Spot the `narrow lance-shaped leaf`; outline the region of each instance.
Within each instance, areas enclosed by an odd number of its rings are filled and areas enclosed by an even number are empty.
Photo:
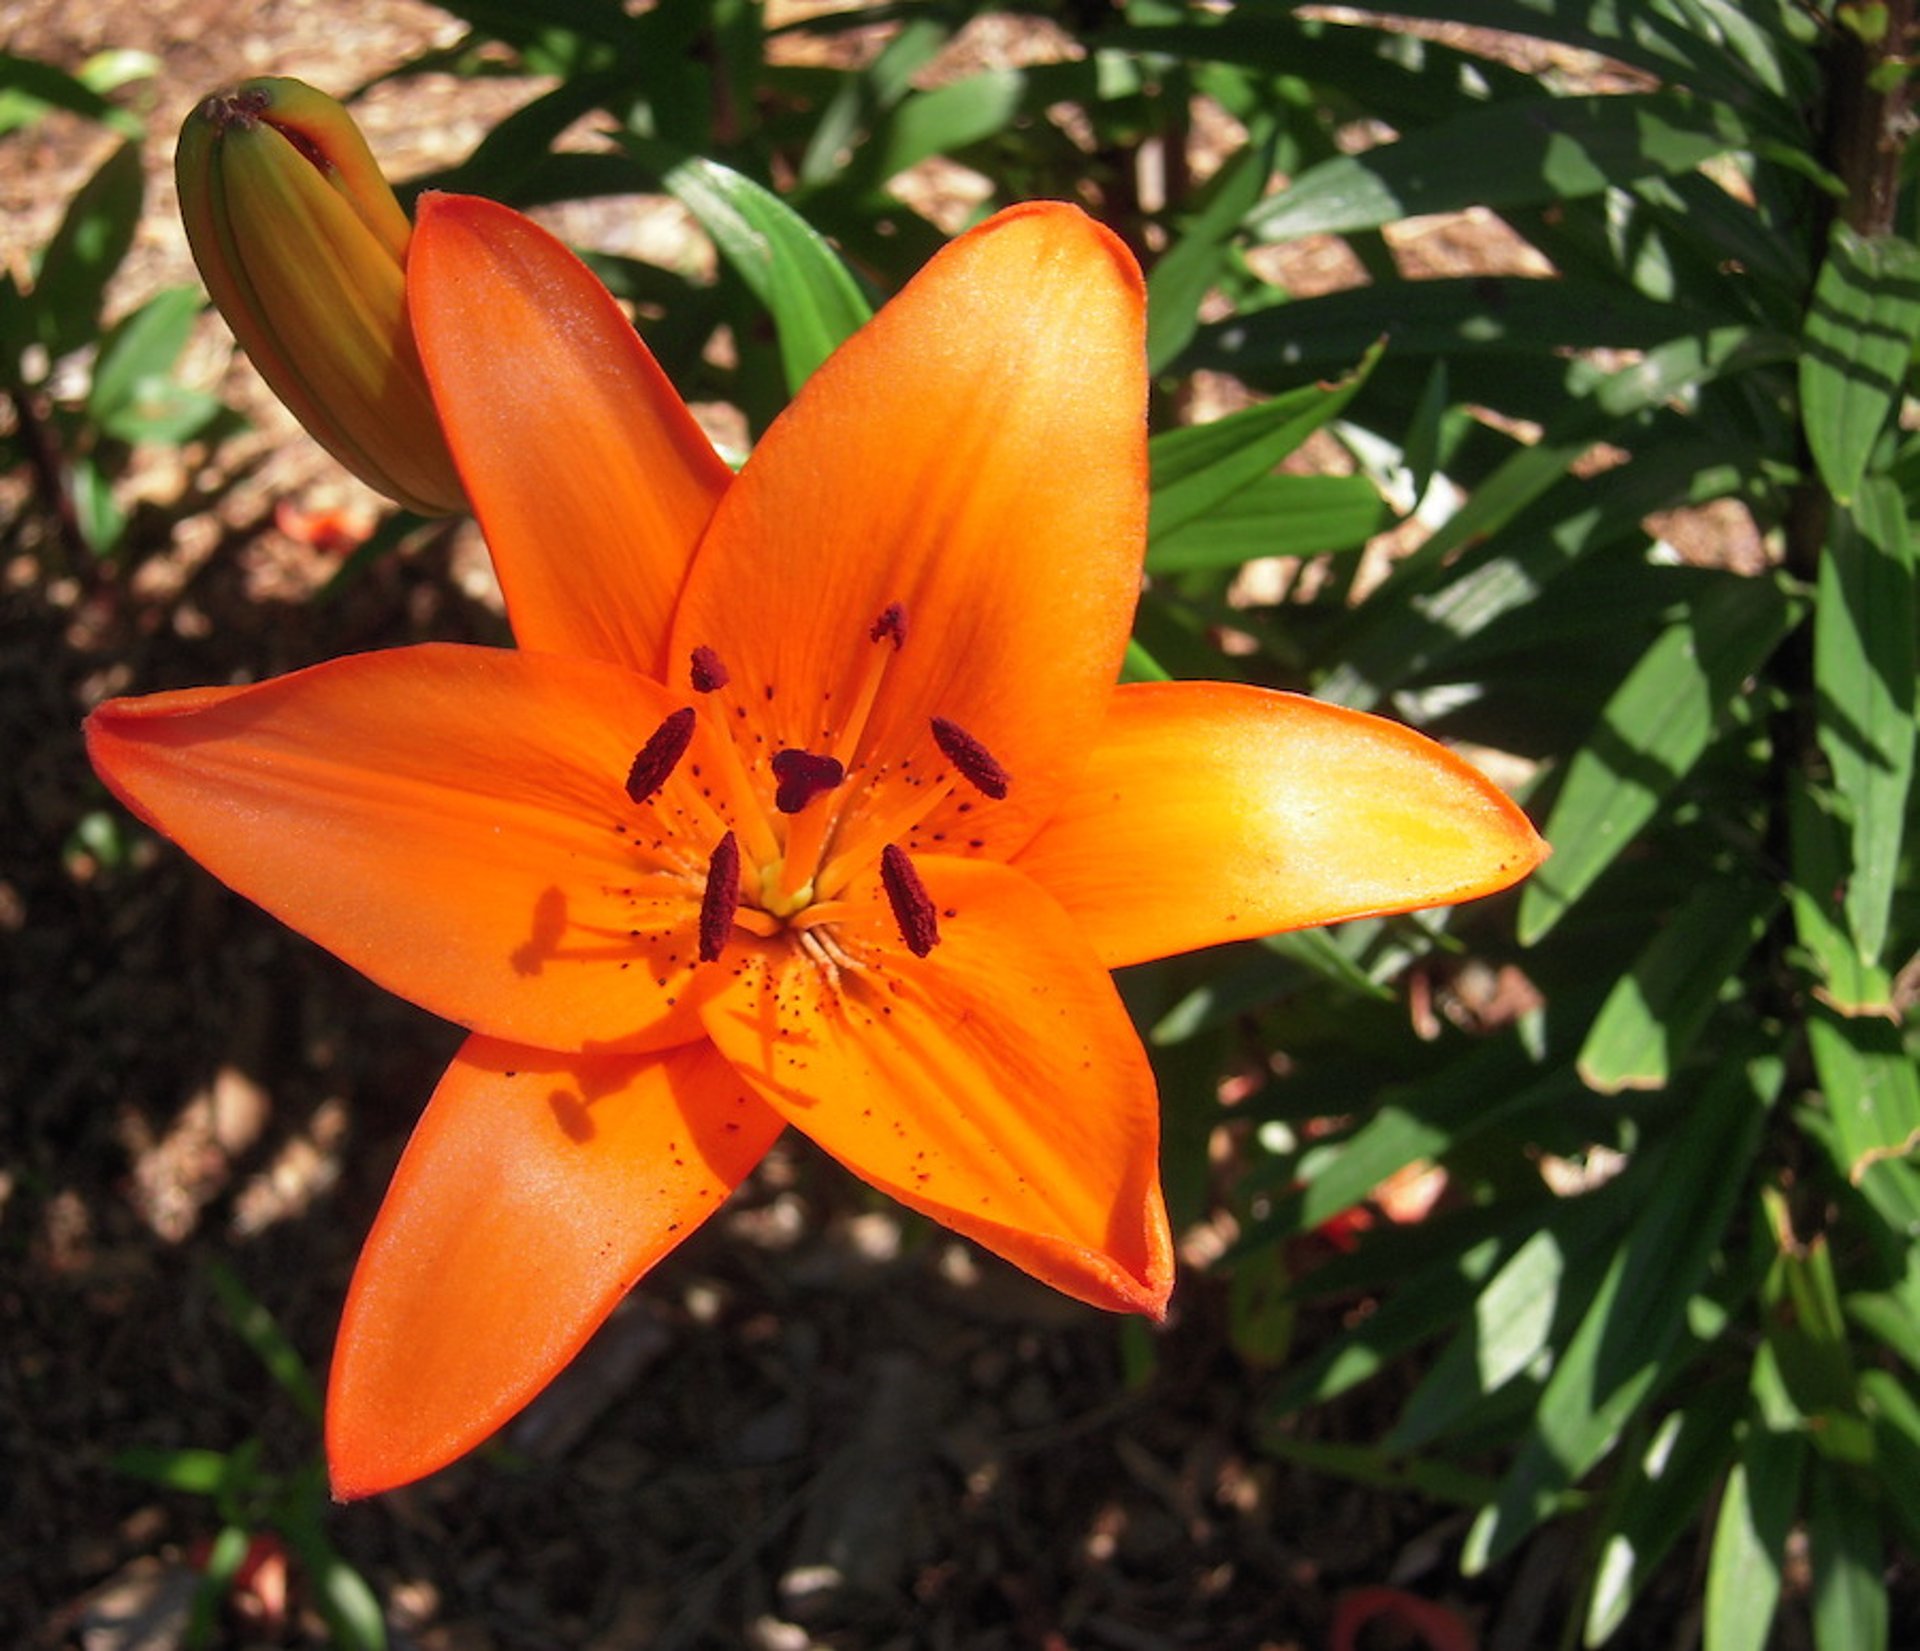
[[[1893,236],[1868,237],[1842,223],[1835,225],[1805,320],[1798,379],[1807,441],[1824,485],[1842,504],[1852,500],[1872,450],[1902,389],[1920,323],[1920,247]]]
[[[1497,208],[1579,198],[1644,176],[1689,171],[1722,152],[1751,145],[1752,136],[1730,110],[1676,91],[1509,101],[1441,123],[1356,155],[1342,155],[1314,167],[1249,213],[1246,228],[1263,242],[1372,229],[1411,216],[1483,205]]]
[[[1380,358],[1377,344],[1350,374],[1333,383],[1305,387],[1210,423],[1169,431],[1152,439],[1149,449],[1152,491],[1149,522],[1150,557],[1154,546],[1190,524],[1201,525],[1220,504],[1262,478],[1312,434],[1343,411]]]
[[[1891,980],[1886,970],[1863,961],[1853,939],[1846,904],[1849,862],[1849,828],[1832,793],[1798,776],[1787,795],[1792,872],[1788,890],[1798,941],[1807,950],[1822,999],[1844,1014],[1892,1014]]]
[[[1544,833],[1557,852],[1523,893],[1518,924],[1523,943],[1531,944],[1543,937],[1653,818],[1663,797],[1688,774],[1708,747],[1747,678],[1761,666],[1789,629],[1796,609],[1778,585],[1765,579],[1731,577],[1714,581],[1675,617],[1610,699],[1593,734],[1574,756]]]
[[[1889,1604],[1883,1576],[1884,1542],[1876,1500],[1863,1476],[1845,1465],[1815,1457],[1812,1462],[1809,1527],[1812,1568],[1812,1614],[1816,1651],[1884,1651],[1889,1643]]]
[[[1703,881],[1611,989],[1584,1043],[1577,1064],[1584,1083],[1602,1093],[1663,1087],[1700,1031],[1724,987],[1761,936],[1779,898],[1774,888],[1735,873],[1720,873]]]
[[[1788,354],[1791,341],[1736,326],[1673,341],[1649,351],[1644,359],[1571,396],[1569,412],[1546,431],[1539,442],[1518,451],[1477,487],[1464,506],[1397,567],[1386,584],[1362,605],[1338,640],[1337,663],[1318,687],[1320,696],[1364,710],[1478,628],[1491,614],[1479,595],[1456,596],[1453,572],[1477,545],[1503,530],[1564,478],[1575,461],[1645,412],[1701,384],[1750,371]],[[1535,581],[1556,573],[1595,540],[1585,545],[1542,546],[1526,576]],[[1664,463],[1656,451],[1621,469],[1625,489],[1632,491],[1638,470]],[[1684,475],[1674,482],[1676,492],[1685,490]],[[1548,530],[1559,539],[1563,523]],[[1504,605],[1514,605],[1511,585]]]
[[[1759,1128],[1784,1078],[1778,1061],[1726,1062],[1702,1092],[1684,1102],[1683,1116],[1640,1174],[1641,1208],[1609,1263],[1606,1276],[1548,1380],[1526,1437],[1497,1495],[1471,1527],[1462,1566],[1474,1574],[1508,1554],[1607,1449],[1664,1376],[1685,1322],[1690,1299],[1701,1284],[1739,1191]]]
[[[39,340],[56,357],[91,341],[98,327],[106,286],[130,248],[143,201],[143,171],[139,144],[131,141],[116,149],[75,195],[36,272],[33,296]]]
[[[1819,743],[1831,766],[1835,788],[1852,812],[1852,862],[1846,882],[1845,909],[1862,963],[1877,963],[1884,946],[1900,859],[1915,752],[1916,590],[1913,541],[1898,488],[1889,479],[1873,478],[1860,489],[1852,509],[1839,508],[1821,560],[1814,634],[1814,664]]]
[[[1200,304],[1226,265],[1231,239],[1246,211],[1259,199],[1272,173],[1272,160],[1280,125],[1269,113],[1250,130],[1247,143],[1232,155],[1209,186],[1209,199],[1155,265],[1149,277],[1148,350],[1150,371],[1161,372],[1185,346],[1198,328]]]
[[[1715,1524],[1705,1588],[1704,1651],[1764,1651],[1780,1593],[1784,1553],[1798,1499],[1806,1447],[1801,1434],[1768,1430],[1754,1417],[1741,1443],[1739,1459],[1730,1471]]]
[[[870,318],[870,309],[850,274],[826,242],[777,196],[736,171],[710,160],[694,156],[666,171],[663,183],[700,220],[725,259],[774,317],[788,389],[795,392],[834,349]]]
[[[1150,541],[1146,569],[1155,574],[1233,567],[1256,557],[1283,555],[1300,557],[1354,550],[1393,525],[1394,515],[1372,482],[1363,475],[1305,475],[1277,474],[1261,477],[1220,503],[1212,511]]]
[[[1533,1371],[1536,1381],[1550,1363],[1555,1321],[1589,1298],[1605,1268],[1608,1248],[1627,1213],[1616,1190],[1559,1201],[1481,1290],[1464,1325],[1410,1398],[1385,1443],[1397,1450],[1416,1451],[1462,1425],[1511,1382]]]
[[[1603,1534],[1582,1643],[1593,1648],[1605,1643],[1625,1621],[1635,1598],[1680,1535],[1693,1521],[1731,1454],[1745,1392],[1720,1381],[1689,1397],[1684,1406],[1663,1419],[1636,1467],[1624,1479],[1603,1520]]]
[[[1897,1022],[1874,1015],[1842,1015],[1823,1003],[1815,1003],[1807,1020],[1808,1043],[1833,1125],[1833,1133],[1842,1161],[1836,1166],[1852,1186],[1862,1186],[1880,1163],[1910,1155],[1920,1144],[1920,1077]]]

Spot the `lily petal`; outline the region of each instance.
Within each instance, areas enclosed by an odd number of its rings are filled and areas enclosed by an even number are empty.
[[[938,913],[938,942],[923,960],[909,954],[878,899],[838,929],[835,943],[866,966],[829,973],[788,945],[743,948],[724,987],[705,1001],[701,1016],[715,1044],[788,1120],[875,1187],[975,1240],[1067,1294],[1105,1307],[1161,1314],[1172,1285],[1174,1259],[1157,1177],[1157,1107],[1152,1070],[1117,994],[1064,913],[1026,878],[990,863],[927,856],[916,867]]]
[[[967,830],[1005,854],[1034,831],[1096,730],[1119,665],[1138,593],[1146,503],[1143,286],[1131,258],[1112,236],[1069,206],[1039,203],[1006,211],[949,245],[873,320],[827,361],[767,432],[721,505],[695,562],[673,630],[676,666],[697,645],[720,650],[739,697],[779,745],[813,750],[859,692],[877,618],[900,603],[907,637],[893,658],[859,750],[894,762],[918,752],[923,771],[940,765],[930,719],[948,718],[984,745],[1012,777],[1009,800],[970,816]]]
[[[707,735],[698,730],[678,774],[644,807],[630,803],[623,785],[636,753],[676,707],[656,683],[598,662],[475,647],[433,645],[351,657],[246,688],[189,690],[105,703],[87,721],[93,764],[127,805],[237,890],[398,994],[452,1020],[492,1035],[560,1050],[662,1048],[700,1035],[683,995],[692,979],[704,866],[692,845],[724,834],[695,789]],[[663,817],[681,829],[680,869],[649,874],[650,845]]]
[[[1108,968],[1221,942],[1479,897],[1516,883],[1548,852],[1523,813],[1472,765],[1399,723],[1292,695],[1232,684],[1158,683],[1122,686],[1075,791],[1015,863],[1066,907]]]
[[[372,1494],[429,1474],[482,1441],[542,1389],[577,1352],[635,1281],[712,1213],[762,1156],[783,1125],[704,1044],[654,1057],[567,1057],[476,1037],[464,1045],[429,1103],[396,1172],[353,1279],[332,1365],[325,1428],[333,1489],[342,1499]]]
[[[482,199],[429,194],[422,198],[408,262],[408,304],[426,371],[455,459],[491,549],[517,640],[523,648],[596,657],[660,677],[669,619],[694,549],[731,475],[612,298],[580,261],[548,233],[513,211]]]

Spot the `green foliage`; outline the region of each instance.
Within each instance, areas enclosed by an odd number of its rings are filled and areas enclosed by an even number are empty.
[[[945,55],[980,5],[846,6],[769,29],[750,0],[575,1],[536,7],[452,0],[467,37],[395,72],[538,73],[551,81],[433,185],[529,204],[598,195],[673,194],[719,251],[717,279],[602,255],[595,262],[688,397],[733,401],[761,428],[825,355],[944,238],[893,186],[933,156],[968,170],[970,213],[1038,195],[1084,200],[1147,264],[1156,394],[1150,572],[1128,674],[1244,676],[1387,712],[1507,756],[1556,853],[1515,900],[1243,946],[1138,972],[1128,992],[1155,1026],[1175,1204],[1198,1206],[1213,1126],[1247,1124],[1231,1312],[1250,1364],[1275,1362],[1269,1445],[1292,1462],[1469,1507],[1466,1569],[1503,1563],[1552,1519],[1575,1519],[1585,1561],[1563,1640],[1599,1646],[1618,1634],[1662,1561],[1699,1546],[1708,1651],[1763,1647],[1781,1609],[1804,1614],[1822,1651],[1887,1644],[1886,1551],[1920,1534],[1910,1489],[1920,1468],[1920,1081],[1914,1068],[1916,541],[1920,447],[1910,425],[1920,272],[1902,159],[1906,61],[1883,8],[1724,0],[1417,0],[1335,21],[1277,1],[1031,8],[1074,48],[1016,65]],[[31,292],[0,289],[0,373],[45,392],[16,362],[96,340],[103,292],[138,211],[138,175],[116,154],[75,201]],[[168,382],[188,304],[164,293],[100,342],[87,400],[65,412],[109,442],[183,438],[210,409]],[[1296,1275],[1297,1243],[1424,1162],[1444,1167],[1450,1196],[1417,1230],[1376,1219],[1335,1260]],[[1494,272],[1406,274],[1410,216],[1463,210],[1513,254]],[[1398,1371],[1405,1396],[1384,1439],[1326,1444],[1294,1416]],[[50,104],[113,118],[87,86],[0,58],[0,128]],[[1337,235],[1364,281],[1297,297],[1273,275],[1284,242]],[[150,1468],[184,1491],[230,1497],[234,1459],[190,1452]],[[1751,525],[1732,553],[1682,552],[1668,511]],[[1187,415],[1223,374],[1254,404],[1197,426]],[[1295,1347],[1318,1302],[1354,1306],[1330,1340]],[[1215,1082],[1227,1070],[1266,1074],[1285,1063],[1224,1112]],[[1356,553],[1388,528],[1404,546],[1382,578]],[[1255,583],[1244,566],[1272,555],[1318,560]],[[585,122],[608,136],[597,151],[555,147]],[[1788,1551],[1804,1535],[1811,1584],[1796,1594]],[[97,496],[76,443],[75,495]]]
[[[281,1543],[294,1560],[315,1608],[328,1625],[332,1644],[346,1651],[385,1651],[388,1641],[382,1609],[369,1583],[340,1555],[326,1529],[329,1499],[325,1466],[317,1459],[289,1472],[267,1466],[265,1442],[256,1434],[227,1452],[203,1448],[131,1447],[117,1452],[112,1463],[117,1472],[179,1494],[207,1499],[219,1527],[203,1560],[184,1643],[191,1649],[215,1644],[217,1612],[255,1553]],[[271,1316],[231,1270],[215,1264],[207,1279],[227,1321],[303,1415],[316,1424],[320,1414],[318,1389],[306,1367]]]
[[[104,557],[118,549],[126,524],[114,487],[140,443],[176,443],[213,433],[233,417],[215,395],[179,383],[175,369],[203,303],[196,287],[169,288],[106,326],[109,289],[129,251],[145,200],[139,121],[105,97],[109,91],[151,75],[158,65],[139,54],[108,52],[95,57],[75,76],[35,61],[0,52],[0,133],[29,125],[57,108],[96,122],[122,139],[71,199],[50,240],[32,254],[29,285],[0,273],[0,390],[14,407],[14,434],[0,441],[0,464],[27,464],[77,548]]]

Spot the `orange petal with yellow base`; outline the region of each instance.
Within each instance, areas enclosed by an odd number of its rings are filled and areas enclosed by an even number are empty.
[[[923,959],[909,954],[877,893],[835,927],[836,944],[858,965],[827,972],[784,941],[729,951],[730,982],[706,1001],[701,1015],[715,1044],[790,1122],[878,1189],[976,1241],[1072,1297],[1117,1310],[1163,1313],[1174,1275],[1171,1242],[1158,1184],[1156,1099],[1152,1071],[1113,985],[1057,906],[1024,877],[991,863],[925,856],[916,869],[937,914],[939,941]]]
[[[1005,211],[943,249],[897,297],[822,366],[762,439],[715,515],[674,622],[674,667],[696,646],[716,648],[772,745],[818,750],[822,729],[838,728],[870,662],[866,639],[878,616],[898,602],[907,627],[857,751],[931,771],[941,763],[928,727],[936,715],[959,725],[989,750],[1013,779],[1008,800],[969,816],[967,829],[1003,855],[1034,832],[1098,724],[1122,656],[1138,595],[1146,499],[1144,296],[1138,270],[1121,243],[1074,208],[1044,202]]]
[[[705,1044],[655,1057],[562,1057],[477,1037],[457,1055],[413,1134],[356,1269],[336,1347],[327,1399],[327,1449],[334,1493],[344,1499],[372,1494],[429,1474],[484,1440],[560,1372],[638,1278],[712,1214],[770,1146],[783,1124]]]
[[[1516,883],[1548,852],[1523,813],[1479,771],[1432,740],[1385,719],[1291,695],[1231,684],[1155,683],[1120,687],[1077,787],[1015,863],[1065,907],[1107,967],[1118,967],[1224,941],[1480,897]]]
[[[493,556],[517,641],[524,648],[604,659],[662,677],[669,620],[697,542],[732,476],[608,292],[575,256],[544,230],[508,209],[478,198],[428,194],[421,199],[408,265],[409,309],[422,360],[453,452]]]
[[[89,756],[122,801],[232,887],[396,993],[473,1030],[553,1049],[639,1052],[699,1036],[689,1005],[706,854],[726,829],[701,798],[694,777],[710,736],[698,729],[679,772],[645,808],[631,804],[623,786],[635,755],[676,706],[657,683],[593,661],[456,645],[429,645],[346,658],[249,687],[181,691],[105,703],[87,721]],[[649,871],[656,841],[679,869]]]

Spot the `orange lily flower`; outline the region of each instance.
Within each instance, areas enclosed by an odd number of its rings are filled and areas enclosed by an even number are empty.
[[[717,458],[612,300],[570,253],[523,217],[474,198],[428,197],[409,254],[411,318],[453,455],[496,559],[519,650],[427,645],[339,660],[253,686],[180,691],[102,705],[87,724],[93,762],[125,803],[240,891],[394,990],[472,1030],[409,1144],[353,1280],[331,1375],[327,1438],[336,1494],[355,1497],[418,1478],[477,1444],[552,1378],[639,1277],[717,1207],[790,1123],[875,1186],[1085,1302],[1162,1315],[1174,1272],[1158,1178],[1155,1086],[1109,969],[1231,938],[1471,897],[1514,882],[1545,852],[1521,813],[1469,765],[1397,725],[1295,697],[1218,683],[1114,687],[1140,583],[1147,495],[1142,281],[1121,244],[1068,206],[1015,207],[954,243],[814,376],[735,478]]]

